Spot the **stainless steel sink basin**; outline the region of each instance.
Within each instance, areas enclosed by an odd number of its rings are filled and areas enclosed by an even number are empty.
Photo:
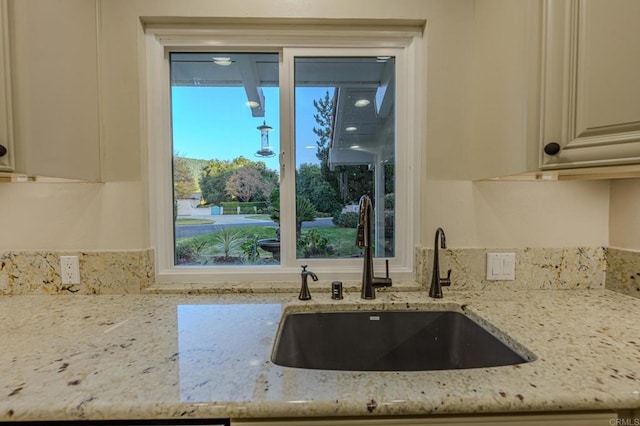
[[[285,316],[275,343],[272,359],[274,363],[282,366],[312,369],[366,371],[416,371],[492,367],[524,363],[529,361],[516,352],[463,313],[452,311],[349,311],[345,312],[328,312],[294,313]]]

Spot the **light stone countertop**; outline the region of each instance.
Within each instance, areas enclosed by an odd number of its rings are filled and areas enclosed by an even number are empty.
[[[379,292],[376,301],[361,301],[357,293],[347,293],[345,299],[332,304],[328,293],[316,294],[310,302],[299,302],[295,294],[151,295],[93,296],[0,296],[0,420],[27,420],[205,418],[414,415],[622,409],[640,409],[640,300],[605,290],[564,290],[463,292],[445,290],[445,298],[434,302],[423,292]],[[506,367],[418,372],[360,372],[308,370],[276,366],[269,360],[280,317],[285,310],[346,309],[459,309],[463,304],[468,314],[479,316],[512,339],[512,343],[536,355],[534,362]],[[377,408],[370,414],[366,405],[374,401]]]

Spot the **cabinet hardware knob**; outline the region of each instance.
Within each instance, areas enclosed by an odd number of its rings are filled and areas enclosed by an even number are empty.
[[[3,157],[7,152],[7,148],[5,146],[1,145],[0,146],[0,157]]]
[[[554,142],[553,142],[546,144],[544,147],[544,152],[548,155],[552,156],[557,154],[561,151],[561,147],[558,143]]]

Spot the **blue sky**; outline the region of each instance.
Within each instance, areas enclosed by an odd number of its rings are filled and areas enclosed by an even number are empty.
[[[261,146],[260,131],[256,128],[265,122],[274,129],[269,132],[269,143],[272,150],[278,154],[280,137],[279,124],[279,95],[277,87],[263,87],[265,99],[265,117],[253,117],[250,108],[244,103],[248,100],[243,87],[229,87],[177,86],[172,88],[173,117],[172,117],[174,153],[187,158],[231,160],[241,155],[253,161],[264,161],[269,169],[279,171],[278,156],[267,158],[256,157],[255,153]],[[316,156],[316,136],[312,130],[317,124],[313,118],[316,111],[313,105],[313,100],[324,96],[328,88],[305,87],[296,89],[296,162],[297,166],[303,163],[318,163]]]

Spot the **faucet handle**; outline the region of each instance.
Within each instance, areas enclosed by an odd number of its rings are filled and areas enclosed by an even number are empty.
[[[391,287],[392,285],[392,280],[389,276],[389,262],[387,258],[385,261],[385,277],[377,277],[373,276],[372,279],[372,285],[374,288],[385,287]]]
[[[440,278],[440,285],[443,286],[450,286],[451,284],[451,274],[452,270],[450,268],[447,272],[447,277],[445,278]]]

